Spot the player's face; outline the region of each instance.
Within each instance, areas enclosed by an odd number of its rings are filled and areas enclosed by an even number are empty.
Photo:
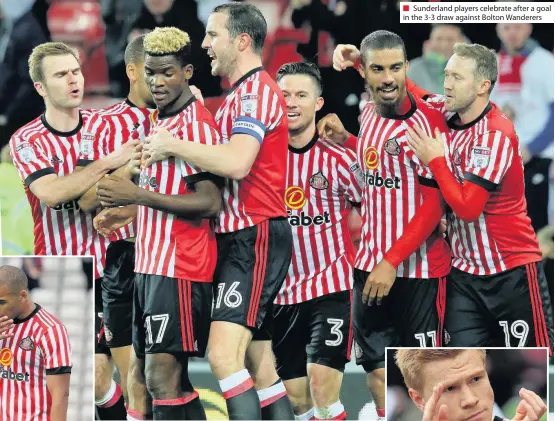
[[[43,59],[42,66],[44,77],[44,82],[36,82],[35,85],[39,93],[50,103],[56,108],[67,109],[75,108],[81,105],[84,93],[84,78],[79,63],[72,54],[56,56],[48,56]]]
[[[448,111],[462,113],[475,101],[477,94],[477,88],[474,74],[475,60],[470,58],[463,58],[454,54],[449,60],[446,66],[445,71],[444,91],[445,95],[445,106]]]
[[[279,82],[279,86],[283,93],[287,107],[288,127],[291,134],[302,132],[309,126],[314,123],[316,112],[322,108],[323,102],[323,98],[319,97],[316,84],[309,75],[296,74],[298,75],[287,75],[282,77]]]
[[[447,406],[450,421],[491,421],[493,416],[494,394],[487,374],[485,365],[479,352],[467,350],[453,358],[426,364],[423,368],[424,381],[423,388],[423,405],[431,397],[434,386],[441,382],[445,387],[436,407],[438,411],[442,404]]]
[[[232,74],[237,61],[236,57],[237,53],[235,47],[234,42],[230,37],[227,27],[228,15],[225,13],[213,13],[209,15],[206,27],[206,34],[202,44],[202,48],[206,49],[211,59],[211,72],[213,76],[222,76],[227,77]]]
[[[499,23],[496,28],[498,37],[509,49],[513,50],[517,50],[523,47],[526,40],[530,37],[532,30],[532,25],[528,23]]]
[[[151,56],[147,54],[145,57],[144,69],[145,79],[154,101],[158,109],[164,109],[168,108],[181,96],[188,85],[188,81],[192,75],[193,70],[191,65],[182,67],[180,61],[174,55],[160,56]]]
[[[0,287],[0,315],[4,315],[12,319],[19,317],[22,302],[22,298],[21,294],[13,293],[5,284]]]
[[[157,106],[154,102],[152,94],[148,85],[147,85],[145,77],[144,62],[136,63],[136,71],[135,73],[137,78],[136,82],[138,85],[138,92],[140,97],[148,108],[153,108]]]
[[[408,66],[404,56],[403,49],[396,49],[371,50],[366,52],[365,59],[364,75],[367,87],[376,105],[378,112],[383,115],[389,112],[382,113],[380,110],[392,112],[397,109],[406,94],[405,83]]]

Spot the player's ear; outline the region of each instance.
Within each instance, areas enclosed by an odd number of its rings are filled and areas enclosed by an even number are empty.
[[[21,290],[20,293],[20,300],[23,301],[27,300],[29,296],[29,294],[27,290]]]
[[[356,68],[360,76],[364,79],[365,79],[365,76],[364,67],[362,64],[356,67]]]
[[[137,78],[137,70],[134,64],[132,63],[128,63],[126,66],[126,73],[131,83],[132,83],[136,82]]]
[[[194,69],[192,64],[188,64],[184,66],[183,67],[185,78],[186,80],[190,80],[193,75]]]
[[[418,391],[412,388],[409,388],[408,392],[410,397],[414,403],[419,409],[423,411],[426,402],[425,401]]]
[[[47,96],[47,94],[45,90],[42,82],[34,82],[34,86],[37,92],[38,92],[40,96],[45,97]]]
[[[324,98],[322,97],[318,97],[316,103],[316,107],[315,112],[320,111],[324,104]]]

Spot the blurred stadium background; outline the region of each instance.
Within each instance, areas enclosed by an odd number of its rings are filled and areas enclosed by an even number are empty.
[[[188,32],[193,42],[195,73],[191,81],[203,91],[208,109],[215,112],[229,86],[221,79],[210,76],[208,56],[200,47],[207,18],[212,8],[226,0],[0,0],[0,149],[0,210],[3,255],[33,254],[33,226],[30,209],[18,176],[5,147],[13,131],[41,113],[43,106],[26,73],[27,57],[33,46],[48,40],[69,42],[81,51],[86,95],[83,107],[88,108],[104,108],[126,96],[128,84],[123,63],[123,52],[129,40],[157,26],[176,26]],[[268,32],[263,57],[265,68],[273,75],[283,63],[305,59],[317,63],[321,69],[326,102],[318,117],[330,112],[337,113],[350,132],[357,133],[360,108],[366,99],[362,79],[353,71],[338,73],[331,68],[333,47],[339,43],[359,44],[364,36],[377,29],[393,30],[404,39],[413,71],[408,74],[420,84],[431,78],[433,86],[441,86],[441,74],[453,42],[462,36],[465,41],[480,43],[499,51],[502,46],[494,24],[464,24],[457,27],[433,32],[430,24],[399,24],[399,2],[395,0],[246,0],[260,7],[268,22]],[[529,158],[525,166],[529,212],[541,242],[548,279],[553,279],[553,190],[552,155],[553,127],[548,134],[549,144]],[[80,270],[80,260],[61,259],[45,272],[39,293],[54,299],[54,313],[58,307],[63,315],[75,308],[82,309],[67,326],[87,326],[73,333],[76,353],[92,347],[87,333],[89,326],[82,304],[85,291],[78,288],[84,276]],[[347,366],[342,398],[352,418],[367,419],[362,410],[369,399],[364,374],[353,364]],[[201,360],[190,366],[193,380],[200,389],[205,402],[214,407],[209,416],[223,417],[225,406],[206,362]],[[553,102],[553,76],[553,66],[532,68],[532,91],[523,85],[520,94],[524,100],[535,101],[533,90],[547,91]],[[79,408],[88,408],[91,379],[89,371],[73,378],[81,380],[72,396],[72,413],[82,414]],[[552,55],[554,41],[554,25],[538,23],[530,36]],[[549,108],[545,114],[553,119],[552,104],[538,104]],[[60,292],[67,281],[69,294]],[[93,361],[81,353],[84,361]]]
[[[55,316],[66,326],[72,349],[72,358],[73,366],[70,383],[70,391],[68,413],[68,420],[88,421],[93,419],[94,411],[93,385],[94,381],[93,370],[93,345],[94,335],[92,315],[92,295],[91,284],[93,273],[92,258],[86,257],[1,257],[0,265],[10,265],[22,268],[29,278],[29,283],[33,300]]]
[[[546,349],[516,349],[497,349],[487,350],[487,371],[495,395],[495,399],[497,415],[512,419],[520,399],[518,392],[523,387],[533,391],[545,400],[548,396],[548,379],[546,368],[548,362]],[[409,396],[400,371],[394,361],[395,349],[387,349],[387,385],[388,389],[387,396],[387,412],[389,421],[413,421],[419,419],[419,411],[412,402]],[[547,421],[547,414],[540,421]],[[553,386],[552,382],[549,387],[552,394]]]

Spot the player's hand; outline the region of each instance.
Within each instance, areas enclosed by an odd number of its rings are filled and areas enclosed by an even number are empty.
[[[145,139],[142,155],[143,167],[148,167],[154,163],[168,158],[172,153],[174,145],[179,142],[164,128],[156,129],[153,134]]]
[[[319,136],[323,138],[327,139],[337,144],[342,145],[346,142],[349,137],[349,133],[347,132],[338,116],[334,113],[330,113],[324,117],[318,122],[317,129]]]
[[[547,412],[547,407],[543,400],[538,395],[533,392],[523,388],[520,388],[519,394],[522,399],[517,407],[515,415],[511,421],[538,421]]]
[[[387,296],[396,278],[396,268],[384,259],[376,265],[367,278],[362,294],[362,300],[364,304],[373,305],[374,301],[377,305],[381,305],[383,297]]]
[[[13,336],[13,332],[10,332],[10,330],[13,326],[13,320],[8,318],[7,316],[0,316],[0,340],[6,339],[12,336]]]
[[[407,128],[407,141],[410,148],[423,163],[427,165],[435,158],[444,156],[443,139],[440,131],[436,127],[435,132],[435,138],[429,137],[421,128],[416,125]]]
[[[131,157],[131,158],[127,164],[127,170],[133,175],[139,175],[141,172],[141,164],[143,145],[142,143],[139,143],[135,148],[134,152]]]
[[[202,94],[199,88],[194,85],[189,85],[189,87],[191,91],[198,101],[199,100],[204,106],[204,99]]]
[[[103,236],[108,237],[116,230],[129,224],[137,217],[137,205],[128,205],[130,206],[121,207],[105,208],[94,218],[93,223],[94,228]]]
[[[334,50],[333,57],[333,68],[337,71],[343,71],[349,67],[353,67],[360,56],[360,52],[356,46],[349,44],[338,44]]]
[[[106,162],[109,170],[114,170],[126,165],[133,155],[135,151],[136,146],[140,143],[137,139],[132,141],[128,142],[121,147],[117,149],[102,159]]]
[[[104,207],[124,206],[131,204],[136,204],[137,202],[138,195],[141,189],[130,180],[119,177],[115,175],[105,175],[99,182],[97,185],[97,196],[99,200]]]
[[[438,402],[444,389],[443,384],[438,384],[433,388],[433,392],[431,396],[426,403],[424,408],[422,421],[448,421],[448,410],[447,405],[443,404],[438,409],[437,406]]]

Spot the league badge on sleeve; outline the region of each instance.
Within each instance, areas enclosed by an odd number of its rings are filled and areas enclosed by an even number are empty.
[[[488,167],[490,159],[491,153],[491,149],[486,147],[475,147],[472,151],[472,167],[484,169]]]
[[[248,114],[256,112],[258,104],[259,96],[255,94],[247,94],[241,96],[241,106],[243,111]]]
[[[82,155],[87,156],[93,153],[93,146],[94,135],[93,135],[89,133],[85,133],[82,135],[80,147]]]
[[[33,146],[29,143],[25,142],[21,144],[16,148],[17,153],[24,164],[28,164],[37,159],[36,156]]]

